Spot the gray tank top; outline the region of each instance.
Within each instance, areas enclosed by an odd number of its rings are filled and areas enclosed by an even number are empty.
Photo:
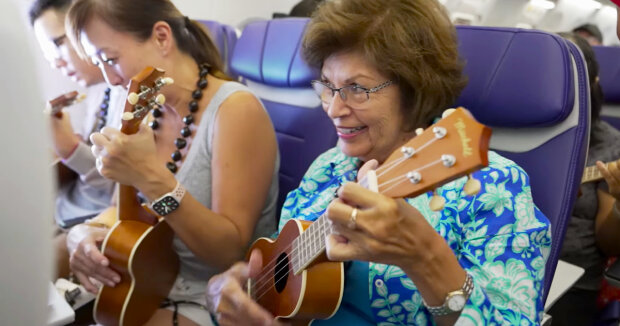
[[[176,177],[179,182],[202,204],[207,208],[211,208],[212,178],[212,143],[214,126],[216,115],[222,103],[232,94],[239,91],[253,93],[245,86],[235,82],[227,82],[221,86],[208,105],[198,126],[191,146],[183,164]],[[179,238],[175,236],[174,245],[181,261],[180,276],[187,280],[206,281],[218,271],[207,265],[194,255]],[[259,237],[269,236],[275,232],[276,224],[275,222],[278,188],[279,153],[278,153],[269,192],[258,222],[255,228],[252,241]]]

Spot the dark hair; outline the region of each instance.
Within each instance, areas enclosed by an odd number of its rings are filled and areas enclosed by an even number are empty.
[[[310,17],[317,8],[324,0],[302,0],[293,7],[289,15],[291,17]]]
[[[603,43],[603,38],[602,34],[600,30],[596,25],[592,24],[583,24],[573,29],[573,33],[580,32],[584,32],[590,35],[596,39],[599,43]]]
[[[421,0],[388,0],[380,1],[358,0],[345,1],[326,1],[318,8],[308,26],[303,41],[304,56],[311,65],[320,68],[328,57],[339,52],[352,50],[361,52],[374,67],[396,82],[400,90],[403,116],[406,118],[402,125],[405,131],[411,131],[418,127],[425,127],[444,110],[452,106],[466,83],[466,79],[462,73],[463,65],[459,57],[456,39],[456,31],[446,15],[445,10],[437,1]]]
[[[31,5],[29,11],[29,18],[31,26],[35,24],[34,23],[45,11],[50,10],[56,10],[64,12],[70,7],[72,0],[35,0]]]
[[[604,98],[602,87],[598,81],[599,71],[599,65],[596,59],[594,51],[588,42],[582,37],[577,34],[568,32],[559,33],[560,36],[573,42],[579,47],[584,56],[584,57],[588,71],[588,76],[590,88],[591,106],[591,121],[594,122],[598,120],[600,115]]]
[[[181,51],[192,56],[197,64],[208,63],[211,67],[210,73],[219,78],[230,79],[224,72],[223,65],[219,52],[217,48],[205,29],[201,24],[183,15],[170,0],[75,0],[67,15],[67,28],[69,36],[76,45],[77,50],[84,56],[84,50],[80,41],[82,31],[90,19],[95,16],[101,19],[117,31],[126,32],[134,36],[138,41],[143,41],[151,37],[153,25],[159,21],[164,21],[169,24],[178,47]]]

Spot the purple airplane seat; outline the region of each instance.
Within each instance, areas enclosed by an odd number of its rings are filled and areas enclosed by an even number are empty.
[[[589,88],[584,59],[577,47],[558,36],[541,31],[504,28],[461,27],[457,28],[459,42],[459,51],[466,64],[465,72],[470,81],[455,104],[468,108],[478,120],[493,128],[490,148],[519,164],[529,174],[534,202],[551,222],[552,234],[552,244],[545,270],[544,298],[546,299],[556,267],[566,228],[577,194],[586,159],[589,130]]]

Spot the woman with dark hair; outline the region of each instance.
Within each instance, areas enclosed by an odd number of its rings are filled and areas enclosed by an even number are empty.
[[[326,152],[314,161],[297,189],[289,193],[282,212],[280,226],[294,217],[314,222],[323,212],[335,231],[326,238],[326,254],[333,261],[351,261],[345,272],[344,296],[337,312],[327,321],[314,321],[319,325],[451,325],[457,322],[467,325],[503,324],[532,325],[539,324],[543,309],[542,290],[545,264],[551,242],[550,223],[533,203],[527,174],[516,163],[489,151],[489,166],[475,173],[474,177],[482,182],[482,191],[474,196],[466,196],[463,189],[467,178],[461,178],[440,187],[436,192],[447,201],[443,210],[435,213],[429,209],[429,193],[408,199],[393,199],[366,189],[353,182],[363,163],[363,169],[375,167],[414,136],[416,128],[425,128],[453,104],[465,84],[458,53],[455,30],[438,1],[420,0],[342,0],[324,2],[314,14],[306,30],[303,42],[303,53],[310,64],[320,69],[321,77],[313,85],[336,129],[339,137],[338,146]],[[212,278],[207,289],[209,306],[221,325],[260,325],[277,324],[272,315],[253,301],[244,288],[249,277],[255,278],[262,265],[260,254],[254,251],[248,263],[238,263],[226,272]]]
[[[615,185],[602,181],[581,184],[581,195],[576,201],[563,243],[560,259],[585,268],[585,273],[551,308],[549,312],[552,316],[554,325],[588,325],[594,322],[598,313],[597,300],[603,279],[603,274],[607,257],[620,255],[618,240],[620,236],[620,216],[615,216],[613,208],[617,199],[620,199],[619,189],[615,189]],[[620,159],[620,132],[599,118],[603,101],[603,91],[599,82],[599,66],[592,48],[585,39],[574,33],[560,33],[561,36],[575,43],[583,53],[588,70],[591,95],[591,124],[587,166],[596,165],[597,161],[612,162]],[[616,172],[616,163],[611,163],[609,168]]]
[[[204,289],[210,276],[226,268],[242,257],[250,241],[258,236],[271,234],[275,229],[278,159],[276,138],[270,119],[257,97],[241,84],[230,81],[224,73],[217,49],[201,25],[185,16],[168,0],[76,0],[67,14],[68,34],[79,51],[98,65],[109,84],[127,87],[131,77],[147,66],[162,68],[175,84],[164,87],[161,92],[166,98],[166,105],[152,111],[146,124],[141,125],[138,133],[128,136],[115,129],[107,128],[91,136],[99,170],[102,175],[119,183],[135,187],[152,207],[170,204],[164,201],[173,197],[177,204],[164,211],[158,210],[175,233],[174,247],[180,258],[181,266],[177,281],[169,296],[179,313],[179,325],[207,325],[211,323],[209,313],[200,306],[204,303]],[[68,242],[71,249],[71,268],[82,284],[91,291],[97,291],[91,277],[111,287],[118,283],[119,275],[108,267],[109,261],[99,252],[98,245],[109,230],[89,224],[70,232]],[[172,317],[178,314],[159,308],[147,325],[169,324]]]

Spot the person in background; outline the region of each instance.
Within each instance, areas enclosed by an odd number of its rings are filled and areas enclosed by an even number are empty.
[[[119,91],[106,85],[102,74],[96,66],[80,58],[67,38],[64,23],[66,14],[72,0],[36,0],[30,5],[29,16],[39,47],[50,65],[81,86],[86,88],[86,101],[64,111],[61,119],[47,115],[52,133],[52,145],[57,156],[62,159],[62,164],[76,173],[77,177],[62,181],[59,185],[54,216],[59,229],[58,234],[55,238],[57,277],[67,277],[69,273],[69,256],[66,246],[66,231],[73,226],[95,216],[110,206],[111,198],[114,188],[114,182],[105,178],[98,173],[95,166],[95,158],[90,150],[89,137],[92,132],[98,131],[105,125],[114,126],[120,123],[120,109],[124,98]]]
[[[279,159],[276,137],[270,118],[259,99],[244,85],[232,81],[224,74],[220,54],[202,24],[183,15],[170,0],[75,0],[67,15],[68,35],[80,54],[96,62],[110,85],[128,87],[131,78],[148,66],[160,68],[175,82],[160,89],[166,100],[165,104],[151,111],[137,133],[132,135],[123,134],[117,129],[107,127],[91,136],[100,174],[110,179],[137,189],[145,201],[175,232],[174,247],[180,259],[180,270],[165,307],[156,311],[147,325],[169,325],[173,319],[181,325],[211,325],[211,317],[204,307],[204,290],[210,277],[228,267],[243,256],[251,240],[274,233],[278,182]],[[94,292],[98,290],[91,278],[111,287],[116,286],[121,276],[109,267],[109,259],[101,254],[99,246],[110,230],[110,224],[104,227],[89,223],[72,228],[67,239],[71,252],[71,269],[88,290]]]
[[[327,256],[334,261],[351,261],[345,272],[344,296],[339,309],[331,319],[314,321],[313,325],[451,325],[455,324],[478,325],[506,324],[515,325],[537,325],[543,312],[543,282],[546,259],[551,245],[550,223],[534,204],[527,175],[517,164],[490,151],[489,166],[473,174],[482,184],[482,191],[474,196],[465,196],[463,188],[468,178],[461,178],[437,188],[437,193],[447,201],[443,210],[434,213],[429,207],[430,196],[427,192],[414,198],[394,199],[364,188],[354,182],[360,168],[375,168],[414,136],[416,129],[429,127],[432,121],[453,104],[466,83],[458,53],[455,29],[441,4],[427,0],[341,0],[325,2],[313,15],[306,29],[303,41],[303,53],[308,63],[321,71],[320,79],[311,82],[339,136],[338,146],[319,156],[310,167],[297,189],[289,193],[282,211],[280,227],[293,218],[314,221],[324,213],[334,229],[326,240]],[[259,251],[254,251],[248,263],[239,262],[227,271],[212,278],[207,289],[209,307],[220,325],[278,325],[271,314],[252,300],[244,288],[249,277],[256,279],[262,265]],[[514,171],[514,178],[507,171]]]
[[[573,29],[573,33],[577,34],[587,41],[591,46],[597,46],[602,45],[603,41],[603,37],[601,31],[596,25],[592,24],[583,24]]]
[[[302,0],[294,6],[289,14],[290,17],[311,17],[313,12],[317,9],[319,5],[326,0]]]
[[[0,7],[0,41],[3,47],[0,53],[0,60],[3,64],[2,72],[4,76],[0,93],[2,100],[2,119],[0,119],[0,146],[4,158],[0,163],[0,183],[4,188],[0,198],[0,259],[3,263],[0,269],[0,314],[3,325],[47,325],[49,312],[48,293],[52,276],[52,260],[51,237],[53,224],[50,217],[53,212],[52,172],[49,166],[49,144],[48,128],[41,114],[42,99],[36,90],[40,90],[32,50],[27,41],[27,30],[14,1],[3,1]]]
[[[295,5],[292,9],[289,14],[277,12],[273,14],[272,18],[276,19],[276,18],[299,17],[311,17],[312,13],[316,10],[319,5],[326,0],[302,0]]]
[[[586,273],[551,307],[549,313],[553,319],[553,325],[590,325],[596,319],[598,312],[596,303],[601,285],[606,258],[615,253],[620,253],[614,244],[620,236],[620,223],[614,227],[616,219],[607,219],[616,200],[604,179],[598,182],[585,183],[581,185],[581,196],[577,199],[568,225],[561,252],[560,259],[584,268]],[[581,50],[584,56],[588,70],[589,77],[591,106],[591,123],[587,166],[594,166],[598,161],[612,162],[620,158],[620,132],[604,121],[599,118],[603,101],[603,93],[599,80],[599,67],[592,48],[587,41],[576,33],[560,33],[561,36],[575,43]]]

